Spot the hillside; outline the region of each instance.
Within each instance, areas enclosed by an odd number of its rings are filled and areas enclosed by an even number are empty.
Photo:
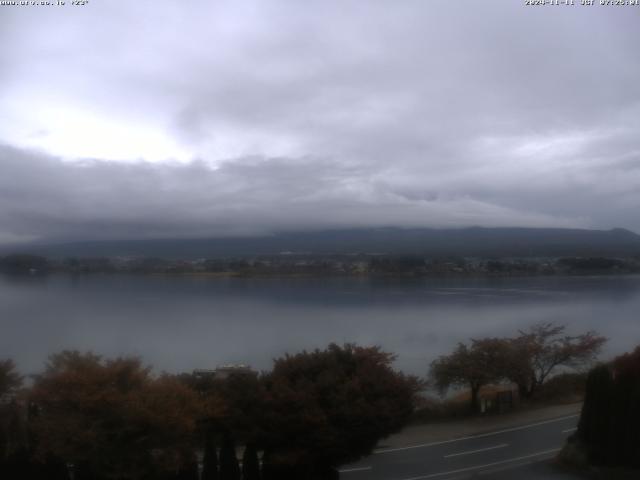
[[[193,239],[169,239],[73,242],[54,244],[34,244],[4,249],[4,253],[11,251],[22,251],[54,257],[144,256],[149,257],[195,259],[193,258],[237,257],[280,254],[284,252],[320,255],[364,253],[372,254],[415,255],[430,257],[455,256],[503,257],[578,256],[629,256],[640,255],[640,236],[625,229],[600,230],[508,228],[485,228],[475,227],[456,229],[402,229],[392,228],[335,230],[315,232],[278,233],[272,236]]]

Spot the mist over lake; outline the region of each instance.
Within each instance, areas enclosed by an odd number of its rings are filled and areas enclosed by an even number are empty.
[[[330,342],[355,342],[365,345],[375,344],[397,354],[397,368],[424,376],[431,360],[471,337],[510,335],[536,322],[551,321],[568,325],[570,333],[582,333],[592,328],[609,337],[602,359],[632,349],[640,339],[640,276],[388,279],[384,278],[210,278],[182,276],[94,275],[52,275],[48,276],[0,276],[0,358],[13,357],[24,374],[38,372],[49,354],[65,349],[91,350],[108,356],[138,355],[157,369],[178,372],[230,363],[246,363],[257,369],[270,369],[272,359],[285,353],[326,346]]]

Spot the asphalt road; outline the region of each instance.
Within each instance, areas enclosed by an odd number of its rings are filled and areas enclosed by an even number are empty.
[[[470,478],[480,478],[492,480],[499,480],[511,478],[526,479],[567,479],[575,477],[557,472],[550,466],[550,461],[564,444],[567,438],[575,429],[578,419],[578,414],[563,417],[497,431],[450,440],[389,449],[381,449],[359,462],[341,468],[340,480],[448,480]]]

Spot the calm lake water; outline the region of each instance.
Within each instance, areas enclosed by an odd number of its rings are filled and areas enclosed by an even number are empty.
[[[423,376],[431,360],[470,337],[510,335],[538,321],[564,322],[576,334],[592,328],[611,338],[602,357],[612,356],[640,344],[640,277],[568,277],[427,279],[299,278],[266,278],[254,279],[107,275],[72,276],[54,275],[46,277],[0,277],[0,358],[12,357],[24,373],[38,372],[49,354],[65,349],[91,350],[105,355],[138,354],[155,367],[173,372],[212,367],[224,363],[247,363],[258,369],[268,369],[274,356],[324,346],[331,342],[355,342],[365,345],[378,345],[398,355],[397,368]]]

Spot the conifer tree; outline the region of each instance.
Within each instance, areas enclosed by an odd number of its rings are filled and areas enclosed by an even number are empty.
[[[214,434],[208,431],[205,440],[205,445],[203,461],[203,465],[202,480],[219,480],[218,467],[218,459]]]
[[[591,370],[587,379],[585,399],[576,437],[585,448],[589,461],[595,464],[636,468],[640,466],[640,346],[632,353],[623,355],[614,360],[611,365],[601,365]]]
[[[178,476],[179,480],[199,480],[198,470],[197,459],[193,452],[185,453],[180,468]]]
[[[640,407],[640,346],[634,352],[619,357],[613,362],[614,382],[612,393],[612,417],[610,435],[608,446],[608,463],[617,466],[640,467],[640,415],[638,411]]]
[[[611,396],[613,384],[610,368],[605,365],[594,367],[589,373],[586,384],[585,398],[578,429],[578,436],[588,447],[588,456],[592,462],[601,463],[605,461],[607,456],[609,432],[612,417],[611,406]]]
[[[257,453],[257,449],[253,443],[247,443],[243,456],[243,460],[242,477],[243,480],[260,480],[260,469],[258,457]]]
[[[237,458],[236,456],[235,443],[232,437],[229,433],[226,433],[223,438],[220,454],[220,471],[219,480],[240,480],[240,470]]]

